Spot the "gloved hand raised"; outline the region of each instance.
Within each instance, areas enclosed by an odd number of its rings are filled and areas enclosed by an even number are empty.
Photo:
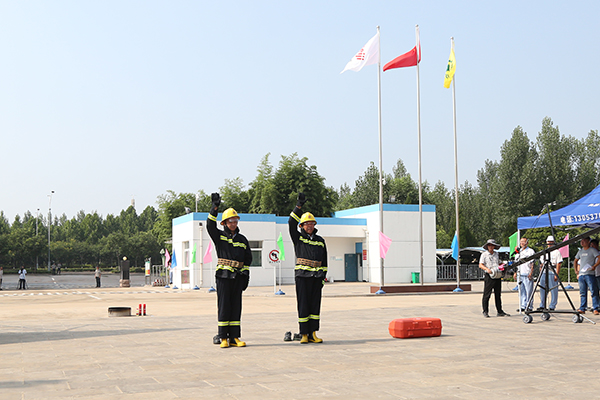
[[[298,198],[296,206],[299,208],[301,208],[306,202],[306,198],[304,193],[299,193],[298,196]]]
[[[212,205],[214,208],[218,208],[220,206],[221,202],[221,198],[219,194],[220,193],[212,193],[211,196]]]

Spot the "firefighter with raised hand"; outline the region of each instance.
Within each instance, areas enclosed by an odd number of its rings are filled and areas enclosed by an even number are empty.
[[[292,211],[288,222],[290,235],[294,246],[296,256],[295,277],[298,317],[301,339],[300,343],[320,343],[324,341],[317,337],[315,332],[319,330],[322,290],[327,271],[327,251],[324,239],[317,234],[316,221],[312,213],[300,211],[307,200],[303,193],[299,193],[296,207]]]
[[[248,241],[245,236],[239,233],[238,222],[240,218],[234,208],[229,208],[223,212],[221,223],[224,227],[223,231],[217,228],[217,222],[218,208],[222,202],[219,193],[211,193],[212,206],[207,221],[207,230],[215,246],[218,258],[215,277],[216,277],[218,314],[218,334],[221,348],[234,347],[243,347],[247,344],[240,340],[241,330],[242,292],[247,288],[249,280],[249,267],[252,261],[252,255]]]

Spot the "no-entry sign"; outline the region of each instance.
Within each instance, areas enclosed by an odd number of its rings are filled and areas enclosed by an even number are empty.
[[[272,262],[278,262],[279,260],[279,250],[275,249],[276,250],[271,250],[269,254],[269,260]]]

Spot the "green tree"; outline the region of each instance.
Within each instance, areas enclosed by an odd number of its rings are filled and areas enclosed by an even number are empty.
[[[379,204],[379,170],[372,161],[364,173],[355,182],[355,186],[352,193],[353,207],[360,207],[373,204]],[[389,199],[389,191],[387,187],[387,183],[390,179],[390,177],[384,174],[383,197],[385,199]]]
[[[263,197],[263,194],[271,193],[272,190],[273,168],[269,161],[270,153],[267,153],[261,160],[257,169],[258,174],[254,180],[250,184],[250,194],[251,200],[249,212],[254,213],[266,213],[266,210],[272,208],[269,199]]]
[[[138,222],[140,231],[145,232],[151,231],[154,225],[158,218],[158,212],[151,206],[147,206],[144,210],[139,216]]]
[[[96,244],[100,239],[103,235],[103,223],[102,219],[96,211],[92,214],[86,214],[80,224],[83,238],[87,243],[92,244]]]
[[[501,158],[497,168],[497,178],[492,176],[488,170],[484,175],[477,174],[480,187],[485,184],[485,190],[482,190],[482,194],[490,199],[489,207],[486,207],[487,215],[491,214],[494,218],[494,222],[498,229],[497,233],[492,229],[491,233],[499,240],[506,241],[510,235],[516,231],[517,225],[517,217],[539,212],[538,201],[539,196],[536,190],[539,181],[535,174],[538,155],[536,149],[520,126],[514,129],[510,140],[505,141],[501,148]]]
[[[337,201],[337,193],[333,188],[325,186],[325,180],[318,172],[316,166],[307,165],[308,157],[299,158],[296,152],[289,156],[282,156],[279,166],[271,178],[268,178],[269,169],[268,162],[268,154],[263,160],[259,169],[259,180],[250,185],[254,188],[254,196],[260,200],[253,200],[250,204],[257,205],[251,209],[257,209],[264,213],[272,213],[278,215],[288,215],[295,205],[298,193],[302,192],[306,194],[307,200],[304,208],[317,216],[331,216]]]
[[[589,132],[587,138],[575,142],[575,158],[576,162],[575,173],[574,197],[579,198],[588,193],[596,187],[600,180],[600,137],[597,130],[593,130]]]
[[[126,210],[122,210],[119,216],[120,231],[128,236],[132,236],[139,232],[138,219],[137,213],[134,206],[129,206]]]
[[[538,154],[535,171],[536,185],[535,193],[539,196],[536,202],[536,207],[541,209],[545,203],[555,201],[562,206],[570,203],[578,197],[574,198],[575,186],[575,171],[572,166],[576,164],[575,150],[577,141],[572,137],[562,137],[558,127],[554,127],[551,119],[547,117],[542,122],[542,128],[537,137],[536,142],[537,154]]]
[[[191,210],[195,210],[195,206],[196,196],[192,193],[180,193],[178,194],[171,190],[168,190],[167,193],[158,197],[158,201],[159,209],[158,218],[153,228],[153,232],[158,239],[160,243],[164,243],[171,239],[172,235],[172,220],[186,213],[186,207]],[[205,196],[203,191],[198,193]]]
[[[456,228],[455,208],[454,197],[440,180],[428,194],[429,201],[436,206],[436,236],[437,248],[450,248]]]
[[[225,179],[225,184],[218,189],[221,196],[224,209],[225,208],[233,207],[238,213],[247,213],[250,211],[251,203],[249,192],[244,189],[243,180],[238,177],[233,179]]]

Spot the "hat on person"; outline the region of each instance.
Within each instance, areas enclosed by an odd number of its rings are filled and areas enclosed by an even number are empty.
[[[547,244],[549,242],[555,242],[554,236],[550,235],[549,235],[546,240]]]
[[[489,239],[482,247],[486,250],[487,250],[487,246],[490,244],[494,245],[494,247],[496,250],[500,248],[501,246],[500,244],[496,243],[494,239]]]

